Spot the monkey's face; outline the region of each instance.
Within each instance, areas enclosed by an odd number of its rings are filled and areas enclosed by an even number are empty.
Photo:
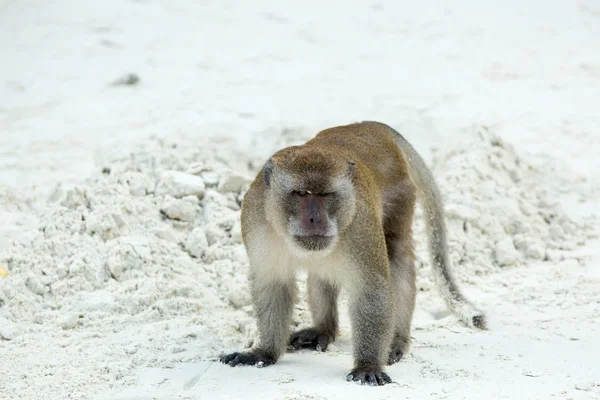
[[[339,201],[335,198],[340,196],[336,192],[317,193],[299,188],[299,190],[291,190],[288,194],[288,198],[285,205],[288,216],[288,232],[297,246],[306,251],[323,251],[333,244],[338,235],[337,222],[335,217],[339,208]]]
[[[339,236],[349,224],[354,216],[355,204],[354,188],[348,162],[344,160],[324,159],[318,155],[301,153],[290,160],[273,159],[277,164],[267,164],[265,171],[265,181],[268,187],[267,215],[272,215],[271,222],[276,231],[283,235],[288,246],[297,254],[303,256],[308,255],[327,254],[335,247]]]

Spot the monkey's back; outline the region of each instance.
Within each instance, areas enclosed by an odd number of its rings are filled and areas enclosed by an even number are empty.
[[[381,123],[369,121],[331,128],[319,132],[312,140],[307,142],[305,146],[323,146],[340,148],[341,152],[351,154],[355,159],[349,161],[360,162],[377,184],[383,205],[395,203],[397,199],[414,198],[414,188],[410,178],[406,159],[396,142],[394,136],[399,134],[390,127]]]

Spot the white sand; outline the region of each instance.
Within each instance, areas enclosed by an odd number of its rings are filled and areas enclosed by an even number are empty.
[[[2,74],[0,89],[0,262],[10,275],[0,279],[0,399],[267,398],[295,399],[400,398],[600,398],[597,364],[600,305],[599,175],[600,33],[600,9],[591,2],[503,2],[502,6],[465,1],[452,10],[438,4],[401,6],[365,2],[343,9],[303,2],[301,8],[257,2],[243,6],[146,1],[90,3],[64,1],[53,4],[40,1],[0,3]],[[387,369],[396,383],[380,389],[363,388],[342,379],[351,365],[350,333],[345,312],[341,337],[326,354],[289,353],[274,368],[230,368],[213,362],[220,353],[249,344],[254,328],[245,275],[246,261],[239,230],[239,204],[248,182],[269,153],[285,145],[297,143],[325,127],[364,119],[382,120],[401,130],[427,158],[443,190],[449,222],[451,255],[466,295],[491,315],[491,331],[479,332],[462,327],[445,309],[431,284],[420,219],[415,224],[420,290],[413,331],[414,347],[403,362]],[[110,85],[131,71],[142,79],[133,87]],[[294,324],[305,326],[311,319],[303,302],[297,308]]]

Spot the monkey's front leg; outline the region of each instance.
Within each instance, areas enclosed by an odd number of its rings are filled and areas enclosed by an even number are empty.
[[[389,279],[376,274],[369,277],[363,275],[357,288],[351,292],[350,307],[353,336],[355,367],[347,376],[347,380],[377,386],[392,382],[390,378],[382,369],[387,359],[390,345],[393,321],[392,316],[392,299]]]
[[[286,348],[295,296],[295,281],[281,281],[259,282],[252,278],[251,285],[253,302],[258,321],[258,342],[251,350],[244,352],[235,352],[222,358],[222,362],[231,366],[242,365],[256,365],[260,367],[267,366],[275,363]]]

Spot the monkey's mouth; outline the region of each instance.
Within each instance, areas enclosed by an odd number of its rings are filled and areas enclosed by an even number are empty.
[[[319,251],[325,249],[332,244],[334,240],[334,236],[316,235],[295,235],[294,238],[297,244],[304,249],[311,251]]]

